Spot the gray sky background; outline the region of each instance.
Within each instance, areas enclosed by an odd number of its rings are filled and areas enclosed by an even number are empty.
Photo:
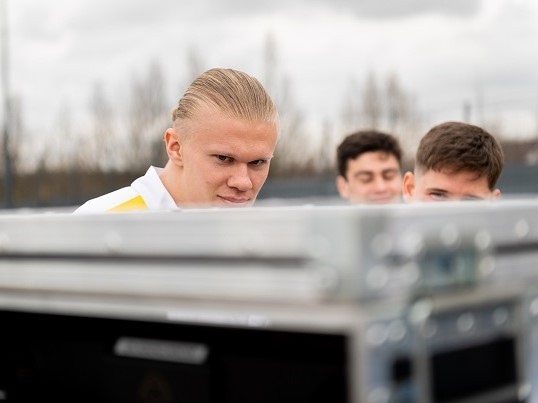
[[[473,105],[471,118],[478,124],[479,114],[495,120],[510,136],[525,137],[538,135],[538,2],[534,0],[361,0],[277,0],[262,3],[246,0],[198,1],[168,0],[52,0],[13,0],[9,2],[11,62],[11,92],[21,100],[27,131],[44,139],[53,132],[59,116],[67,105],[73,113],[75,124],[84,127],[92,87],[97,81],[103,84],[110,98],[118,107],[127,102],[127,88],[132,77],[146,74],[150,61],[157,61],[162,66],[169,89],[167,102],[171,109],[182,93],[189,78],[187,56],[194,49],[204,70],[216,66],[238,68],[263,80],[264,68],[264,44],[270,32],[276,41],[279,72],[288,78],[295,101],[314,129],[326,120],[337,121],[351,81],[361,84],[371,70],[381,79],[394,72],[406,90],[412,94],[426,127],[448,119],[462,119],[465,100]]]

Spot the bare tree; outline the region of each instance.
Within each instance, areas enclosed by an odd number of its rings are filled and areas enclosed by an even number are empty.
[[[302,173],[306,168],[312,153],[308,151],[309,139],[303,127],[304,118],[296,103],[293,95],[291,81],[289,77],[279,72],[277,44],[273,34],[269,33],[266,37],[264,52],[264,86],[273,99],[279,112],[280,126],[280,134],[271,168],[271,176],[278,176]]]
[[[389,74],[386,78],[384,86],[380,86],[374,72],[369,72],[365,79],[362,91],[354,81],[350,79],[342,113],[341,130],[339,138],[354,131],[364,129],[384,130],[398,137],[405,152],[409,153],[418,143],[420,136],[420,117],[417,111],[414,98],[404,89],[395,73]]]
[[[333,128],[331,123],[329,120],[325,120],[323,124],[320,142],[320,146],[318,150],[318,155],[316,159],[317,165],[316,163],[317,169],[315,170],[319,173],[334,172],[334,165],[336,149],[337,145],[334,143]]]
[[[362,106],[364,126],[371,129],[378,129],[380,125],[382,117],[382,101],[375,74],[371,71],[367,77],[362,96]]]
[[[397,131],[399,125],[407,118],[409,105],[408,104],[407,97],[399,82],[398,77],[394,74],[390,74],[387,79],[386,86],[386,110],[389,130],[393,132]]]
[[[66,171],[78,165],[80,159],[75,156],[75,137],[73,131],[73,121],[72,110],[68,104],[64,102],[59,109],[55,125],[54,134],[47,143],[44,151],[45,159],[45,165],[48,171]]]
[[[4,138],[0,145],[4,159],[4,163],[0,165],[0,169],[3,177],[3,191],[4,207],[11,207],[15,204],[17,181],[22,169],[27,169],[26,161],[29,161],[28,156],[23,155],[24,151],[30,152],[34,151],[34,147],[24,148],[23,146],[24,142],[23,138],[24,134],[20,99],[13,97],[9,97],[8,104],[4,110]]]
[[[10,123],[11,133],[9,146],[12,166],[15,173],[16,174],[22,170],[27,169],[26,163],[26,159],[33,157],[30,155],[27,156],[23,154],[26,151],[23,146],[24,142],[25,132],[24,126],[21,100],[17,97],[12,97],[10,104],[10,110],[11,114],[10,119]]]
[[[162,146],[163,134],[167,127],[169,118],[167,113],[164,86],[164,77],[160,65],[154,61],[149,67],[146,77],[142,79],[133,78],[131,89],[131,97],[128,118],[129,136],[125,150],[124,157],[127,162],[128,169],[132,171],[140,171],[145,169],[148,165],[160,163],[162,153],[164,153]],[[156,143],[161,144],[161,151],[158,156],[155,155]]]
[[[344,133],[349,133],[356,129],[360,126],[361,116],[362,114],[359,96],[360,92],[359,86],[354,78],[349,78],[346,90],[346,94],[344,94],[344,101],[341,118],[342,129]]]
[[[85,158],[84,165],[91,169],[98,169],[106,171],[118,169],[119,164],[116,147],[120,139],[115,135],[114,124],[114,111],[107,97],[102,83],[97,81],[94,85],[89,104],[93,126],[93,131],[87,152],[81,157]]]
[[[420,120],[413,97],[401,85],[397,75],[393,73],[387,77],[384,105],[386,106],[386,129],[399,138],[404,151],[408,153],[417,146],[421,136],[419,128],[420,124]]]
[[[276,79],[278,73],[277,70],[278,65],[277,56],[277,50],[276,39],[273,33],[269,32],[266,36],[265,40],[264,51],[264,74],[263,78],[265,87],[274,97],[278,96],[277,92],[277,88]]]

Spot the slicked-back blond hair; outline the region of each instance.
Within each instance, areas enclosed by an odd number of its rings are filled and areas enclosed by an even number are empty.
[[[231,69],[215,68],[203,73],[192,82],[179,102],[177,107],[172,112],[172,120],[177,123],[193,118],[198,110],[203,106],[211,106],[231,117],[253,123],[267,123],[274,124],[278,129],[278,113],[272,100],[260,82],[256,79],[243,72]]]

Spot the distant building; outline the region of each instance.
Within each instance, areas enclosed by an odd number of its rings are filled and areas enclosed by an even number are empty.
[[[538,164],[538,137],[526,140],[505,140],[501,142],[505,158],[505,164],[514,164],[533,165]]]

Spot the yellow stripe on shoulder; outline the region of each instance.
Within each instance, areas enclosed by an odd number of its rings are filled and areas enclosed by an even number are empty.
[[[148,208],[145,202],[141,196],[138,196],[128,200],[127,201],[112,208],[107,210],[107,212],[121,212],[130,211],[143,210]]]

